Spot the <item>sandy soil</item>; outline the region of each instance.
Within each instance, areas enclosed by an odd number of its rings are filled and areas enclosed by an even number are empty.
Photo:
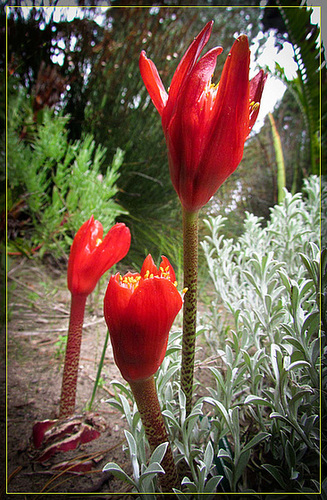
[[[131,498],[129,486],[102,472],[103,466],[108,462],[116,462],[130,475],[131,469],[129,458],[123,448],[125,440],[124,430],[128,427],[118,411],[106,402],[113,395],[112,380],[124,382],[114,362],[110,342],[107,348],[102,374],[102,384],[97,391],[92,410],[93,416],[103,419],[104,426],[98,439],[79,446],[73,451],[57,453],[42,464],[37,459],[39,455],[32,442],[32,431],[34,423],[48,419],[54,419],[58,416],[65,346],[62,338],[67,334],[70,304],[70,294],[66,286],[66,270],[53,265],[41,265],[37,262],[23,257],[11,258],[8,273],[7,380],[7,417],[6,421],[7,443],[6,463],[7,469],[7,492],[15,494],[15,498],[24,499],[28,493],[42,494],[27,498],[64,498],[87,498],[103,498],[108,499]],[[103,276],[98,287],[88,299],[85,316],[77,392],[76,415],[86,416],[85,407],[91,396],[106,335],[106,327],[102,312],[103,296],[108,278]],[[69,461],[64,470],[69,467],[73,460],[92,461],[92,469],[85,472],[59,471],[54,468],[63,461]],[[207,372],[198,366],[198,376],[205,377]],[[203,358],[205,354],[201,349],[199,356]]]
[[[44,497],[49,493],[109,493],[103,498],[120,498],[117,493],[122,492],[121,498],[128,498],[128,486],[101,472],[103,467],[109,461],[117,462],[126,472],[131,473],[129,461],[123,449],[125,423],[120,413],[106,402],[113,394],[110,381],[116,379],[123,381],[113,359],[111,345],[107,348],[102,375],[102,383],[96,394],[92,412],[104,419],[104,427],[98,439],[82,445],[73,451],[57,453],[43,464],[37,461],[38,454],[31,441],[33,425],[38,421],[56,418],[58,414],[64,356],[63,336],[67,333],[70,304],[70,295],[66,287],[65,273],[52,267],[43,267],[25,258],[17,258],[11,262],[8,278],[7,380],[7,493],[44,493]],[[76,415],[85,415],[85,405],[90,400],[106,333],[106,327],[102,313],[102,291],[97,290],[88,300],[85,315],[76,404]],[[63,473],[53,469],[58,463],[77,459],[92,460],[92,470],[84,473],[73,472]],[[105,280],[101,280],[101,288],[105,289]]]

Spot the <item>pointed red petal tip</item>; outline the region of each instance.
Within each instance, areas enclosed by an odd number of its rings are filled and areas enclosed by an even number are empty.
[[[143,263],[140,273],[140,274],[143,279],[148,270],[148,275],[152,274],[154,275],[158,275],[158,271],[157,267],[154,262],[151,254],[148,254]]]
[[[243,34],[238,37],[234,43],[232,49],[233,50],[237,51],[237,52],[239,56],[244,55],[246,55],[249,51],[249,45],[248,38],[247,36]]]
[[[142,78],[152,100],[160,115],[161,114],[165,106],[168,99],[168,95],[161,80],[160,76],[157,69],[155,65],[151,60],[146,57],[146,52],[142,49],[139,59],[139,67]]]
[[[177,282],[176,281],[176,276],[174,270],[167,257],[163,255],[161,257],[162,261],[160,265],[164,270],[168,267],[169,267],[169,271],[170,281],[173,283]]]

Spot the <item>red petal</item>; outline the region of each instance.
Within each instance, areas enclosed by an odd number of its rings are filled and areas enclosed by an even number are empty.
[[[74,238],[71,248],[69,257],[67,274],[68,284],[68,289],[73,293],[78,293],[79,287],[79,283],[80,277],[77,271],[80,267],[81,263],[85,257],[85,249],[87,245],[88,241],[88,236],[92,226],[94,222],[94,218],[92,214],[91,218],[82,225],[77,232]]]
[[[161,115],[164,108],[168,99],[168,95],[165,89],[158,72],[156,67],[152,61],[146,57],[145,51],[142,51],[140,55],[139,62],[139,66],[141,75],[145,85],[154,104],[160,115]]]
[[[180,170],[175,179],[175,188],[179,193],[180,189],[180,184],[186,177],[189,181],[194,174],[198,166],[203,153],[203,148],[205,144],[205,138],[210,126],[212,113],[210,111],[210,106],[206,106],[207,97],[202,95],[209,84],[216,65],[217,56],[224,50],[220,47],[216,47],[204,55],[199,61],[191,72],[185,85],[185,92],[179,96],[175,112],[176,119],[172,121],[168,128],[168,132],[171,138],[172,142],[181,144],[179,154],[183,158],[179,160],[180,166]]]
[[[267,78],[268,74],[264,74],[264,70],[260,70],[255,77],[251,79],[250,83],[249,96],[250,102],[260,103],[264,86]],[[260,107],[258,106],[252,113],[250,109],[249,132],[250,132],[257,118],[259,111]]]
[[[176,278],[174,270],[167,257],[166,257],[162,255],[162,257],[161,255],[162,261],[160,265],[160,268],[162,268],[165,270],[168,266],[169,268],[170,281],[174,284],[176,282]]]
[[[89,295],[94,289],[101,276],[111,267],[125,256],[129,250],[131,238],[129,229],[122,223],[115,224],[110,230],[102,242],[98,245],[96,245],[98,238],[102,239],[103,231],[102,224],[98,221],[94,221],[92,216],[90,220],[81,227],[74,239],[68,266],[68,287],[71,293]]]
[[[245,140],[248,134],[249,120],[249,82],[248,78],[250,58],[250,52],[247,37],[242,35],[235,42],[225,63],[213,109],[213,118],[205,140],[206,142],[203,148],[203,153],[197,174],[193,179],[193,193],[188,192],[189,186],[184,186],[182,195],[187,203],[191,202],[191,206],[198,209],[206,203],[226,179],[237,167],[242,158]]]
[[[157,276],[159,273],[158,269],[154,263],[154,262],[152,257],[150,253],[145,259],[142,266],[140,274],[141,275],[143,279],[147,271],[149,271],[149,275],[153,274],[153,276]]]
[[[132,296],[125,314],[122,320],[120,340],[113,337],[113,344],[115,360],[125,380],[138,380],[147,378],[156,372],[164,357],[166,350],[169,332],[173,322],[182,305],[182,299],[176,288],[169,280],[156,277],[142,281]]]
[[[206,25],[196,37],[187,50],[180,62],[174,74],[170,87],[167,105],[162,116],[162,120],[164,129],[165,130],[171,118],[171,115],[173,111],[178,94],[183,92],[183,84],[189,74],[192,70],[202,50],[207,43],[210,37],[212,29],[213,21],[209,21]]]
[[[103,227],[100,221],[94,219],[93,224],[90,225],[89,232],[87,233],[88,239],[86,246],[86,250],[91,253],[92,253],[95,248],[96,248],[98,240],[102,240],[103,236]]]
[[[121,334],[121,322],[123,317],[126,313],[127,307],[133,292],[130,288],[123,287],[120,283],[120,275],[118,272],[116,275],[111,277],[107,288],[104,300],[104,316],[111,336],[115,338],[119,339]]]
[[[125,257],[129,250],[131,239],[129,228],[122,223],[116,223],[109,231],[101,243],[94,251],[90,260],[91,265],[98,277],[97,281],[103,274],[115,264]]]

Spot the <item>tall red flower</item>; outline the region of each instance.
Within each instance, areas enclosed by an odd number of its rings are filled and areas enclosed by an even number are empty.
[[[122,223],[115,224],[109,231],[103,240],[103,228],[101,223],[92,217],[82,225],[76,234],[71,248],[68,265],[68,287],[72,294],[88,295],[92,292],[100,278],[104,273],[116,263],[125,257],[129,249],[131,238],[129,229]]]
[[[165,89],[154,63],[146,57],[145,52],[141,53],[139,63],[142,78],[153,102],[161,116],[163,129],[167,143],[170,171],[172,182],[184,208],[192,212],[198,210],[205,205],[230,174],[237,168],[243,154],[244,143],[257,118],[263,88],[267,77],[262,70],[249,82],[250,51],[247,36],[241,35],[235,42],[225,63],[219,85],[212,85],[211,80],[216,64],[217,57],[222,51],[222,47],[215,47],[198,60],[200,53],[209,40],[213,21],[207,24],[189,47],[175,71],[168,94]]]
[[[125,256],[129,250],[131,238],[129,229],[124,224],[119,223],[112,227],[103,240],[103,228],[101,223],[93,218],[93,214],[90,219],[83,224],[77,232],[72,245],[69,258],[67,275],[68,287],[71,293],[71,306],[69,327],[64,367],[60,405],[60,418],[67,417],[73,414],[75,407],[76,392],[84,315],[87,296],[92,292],[101,276],[111,267]]]
[[[159,269],[155,265],[152,258],[149,254],[144,262],[140,273],[127,273],[123,277],[118,273],[110,278],[104,301],[104,313],[112,343],[115,361],[123,376],[128,382],[147,379],[156,372],[162,362],[166,352],[169,332],[173,322],[182,305],[182,298],[176,287],[175,274],[173,269],[167,258],[163,256]]]

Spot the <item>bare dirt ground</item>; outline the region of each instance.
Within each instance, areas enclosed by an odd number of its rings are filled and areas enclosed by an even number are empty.
[[[128,486],[110,477],[105,476],[101,469],[108,462],[117,462],[126,472],[131,473],[128,457],[123,450],[125,423],[120,414],[105,401],[114,395],[110,382],[115,379],[123,381],[113,359],[110,342],[107,349],[102,374],[102,382],[96,393],[92,411],[104,418],[105,428],[98,439],[82,445],[73,451],[58,453],[42,464],[36,460],[36,453],[31,440],[33,426],[35,422],[58,417],[64,355],[64,336],[67,332],[70,306],[70,294],[66,287],[66,273],[51,267],[43,267],[23,257],[12,260],[8,274],[7,380],[7,493],[44,493],[45,499],[48,493],[108,493],[104,498],[111,498],[110,493],[122,494],[121,498],[128,498]],[[106,327],[102,312],[102,299],[106,284],[102,279],[102,291],[97,290],[88,298],[84,324],[76,404],[76,415],[85,414],[85,405],[90,400],[106,333]],[[57,463],[77,459],[92,460],[93,466],[91,471],[82,473],[74,472],[63,473],[54,469]]]
[[[105,428],[98,439],[82,445],[71,451],[58,453],[42,464],[37,461],[37,454],[31,440],[33,425],[39,421],[58,417],[64,355],[63,337],[67,334],[70,304],[70,294],[66,286],[66,270],[44,265],[24,257],[11,258],[8,273],[7,379],[7,417],[6,421],[7,463],[7,492],[20,499],[25,499],[27,494],[36,494],[27,498],[63,498],[86,498],[131,498],[129,486],[102,472],[103,466],[108,462],[116,462],[130,475],[131,469],[129,459],[122,447],[125,441],[124,432],[127,426],[120,413],[106,402],[113,395],[112,380],[124,382],[114,362],[110,342],[107,347],[101,382],[91,411],[105,420]],[[98,287],[88,299],[86,308],[77,392],[76,415],[85,415],[85,405],[90,400],[106,334],[106,327],[102,312],[102,302],[108,278],[102,278]],[[92,469],[86,472],[58,471],[54,467],[64,461],[69,461],[64,469],[68,469],[73,460],[92,460]]]

